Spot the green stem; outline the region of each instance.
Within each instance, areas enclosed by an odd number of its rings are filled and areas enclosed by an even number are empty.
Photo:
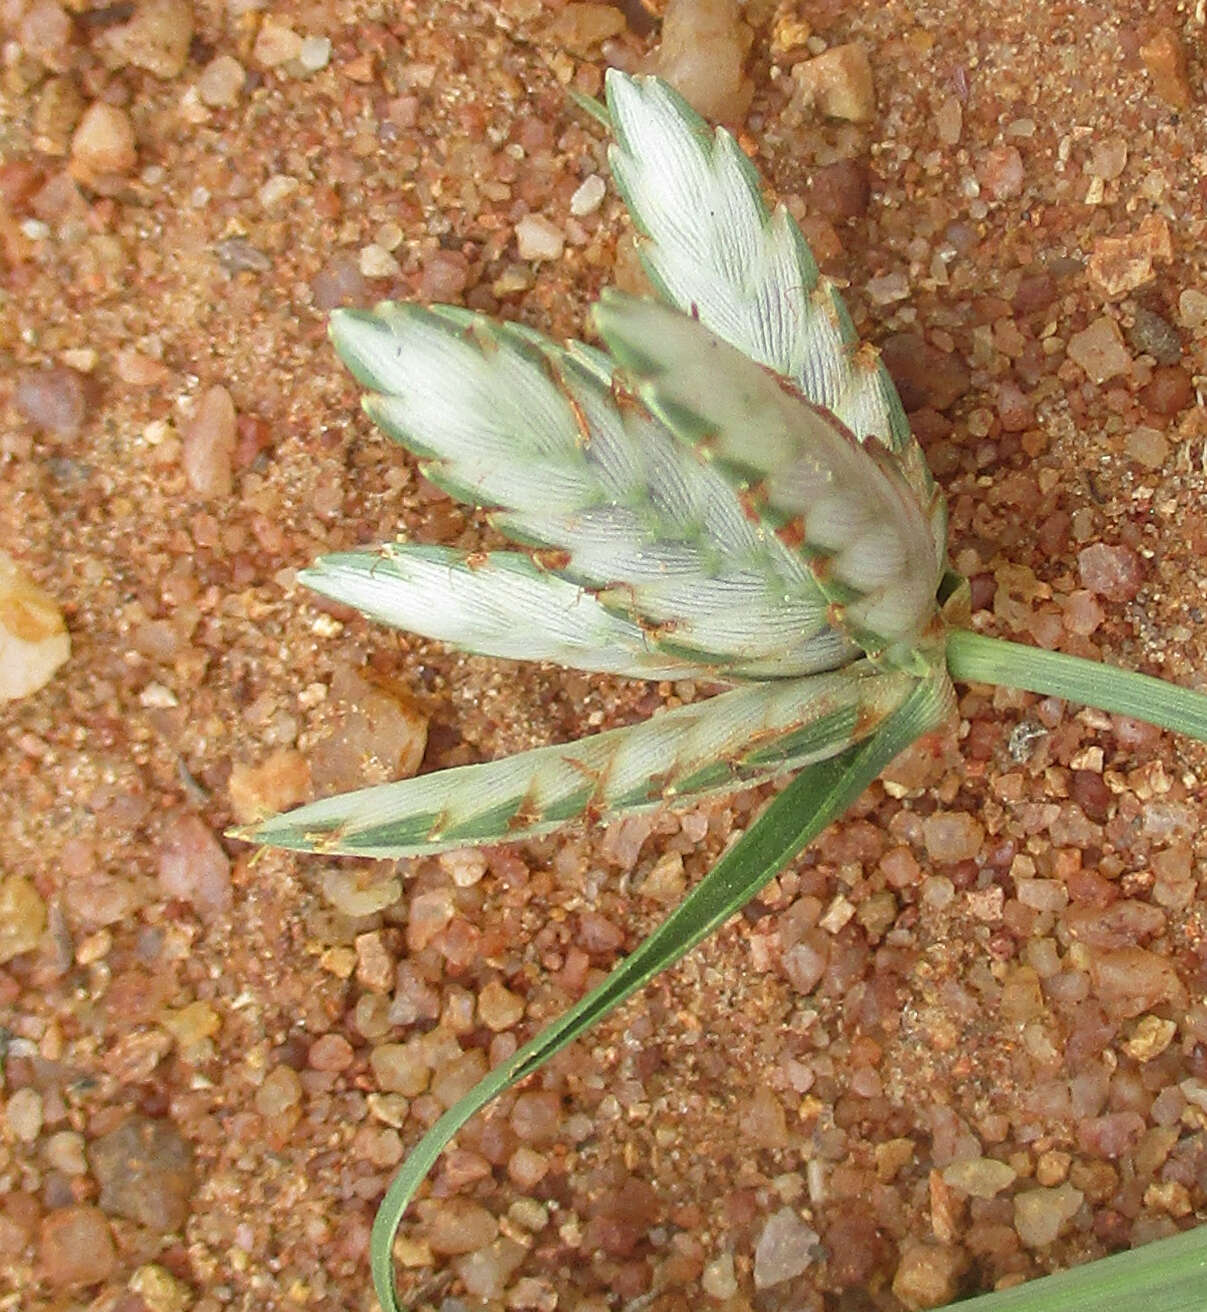
[[[996,1292],[958,1304],[960,1312],[1105,1312],[1143,1307],[1148,1312],[1201,1312],[1207,1305],[1207,1224],[1194,1229],[1007,1290]]]
[[[1062,653],[1019,644],[961,629],[952,629],[947,637],[947,667],[952,680],[1004,685],[1046,696],[1055,696],[1112,713],[1123,714],[1207,743],[1207,694],[1156,678]]]
[[[392,1243],[411,1197],[450,1140],[468,1119],[500,1093],[529,1075],[710,934],[750,900],[792,858],[850,806],[901,750],[942,721],[951,705],[952,686],[942,675],[921,681],[872,737],[836,756],[806,767],[784,788],[666,920],[597,987],[482,1080],[431,1127],[408,1156],[389,1187],[376,1216],[371,1234],[370,1263],[376,1294],[386,1312],[402,1312],[394,1284]]]

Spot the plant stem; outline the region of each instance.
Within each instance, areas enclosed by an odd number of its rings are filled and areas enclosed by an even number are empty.
[[[1005,685],[1047,696],[1054,696],[1109,712],[1123,714],[1207,743],[1207,694],[1153,677],[1058,652],[1023,645],[961,629],[951,629],[947,641],[947,666],[953,680]]]
[[[1143,1306],[1147,1312],[1200,1312],[1207,1304],[1207,1226],[1203,1226],[1019,1286],[959,1303],[959,1312],[1105,1312],[1109,1309],[1129,1309]]]

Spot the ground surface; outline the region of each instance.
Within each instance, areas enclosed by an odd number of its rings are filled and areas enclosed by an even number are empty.
[[[484,532],[359,418],[354,390],[323,341],[326,308],[390,296],[456,300],[564,335],[582,331],[583,306],[615,274],[624,222],[616,196],[576,217],[570,198],[604,163],[602,134],[566,101],[564,79],[593,92],[608,60],[633,66],[653,38],[630,33],[589,48],[537,1],[77,7],[3,0],[0,540],[67,617],[74,653],[45,688],[0,710],[0,974],[5,1114],[0,1120],[0,1308],[368,1309],[367,1228],[392,1169],[441,1107],[636,942],[760,800],[404,869],[249,853],[220,835],[236,815],[354,784],[426,747],[424,769],[481,758],[632,719],[700,689],[638,685],[460,657],[316,605],[293,578],[316,553],[393,536],[472,545]],[[917,751],[733,925],[458,1142],[405,1230],[403,1280],[421,1306],[562,1309],[860,1309],[928,1306],[1173,1232],[1207,1214],[1207,902],[1199,837],[1207,757],[1170,736],[1016,694],[965,691],[953,732]],[[772,189],[797,213],[865,335],[884,346],[952,505],[952,559],[973,581],[977,627],[1203,683],[1207,528],[1207,268],[1202,4],[832,3],[800,6],[815,39],[751,5],[753,102],[742,128]],[[855,39],[869,52],[878,104],[868,123],[823,122],[795,96],[792,61]],[[515,225],[540,214],[550,259],[520,258]]]

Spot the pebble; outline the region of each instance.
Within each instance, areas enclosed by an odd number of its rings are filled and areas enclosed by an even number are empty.
[[[875,113],[876,105],[872,68],[866,49],[861,43],[853,42],[833,47],[812,59],[795,65],[792,72],[797,85],[797,96],[805,105],[814,105],[825,116],[859,123],[871,121]]]
[[[345,304],[356,303],[364,298],[366,291],[365,279],[359,268],[358,260],[351,253],[343,252],[331,257],[311,281],[310,288],[315,308],[325,312]]]
[[[862,160],[844,159],[816,168],[811,176],[808,193],[809,207],[833,222],[847,221],[862,217],[867,211],[871,196],[871,177],[867,166]]]
[[[1179,319],[1183,327],[1192,329],[1207,326],[1207,294],[1197,289],[1189,288],[1180,292],[1178,304]]]
[[[892,1292],[905,1308],[911,1312],[943,1306],[951,1302],[959,1291],[959,1278],[966,1264],[964,1256],[958,1248],[945,1244],[907,1240],[902,1246],[901,1256],[892,1284]]]
[[[74,1206],[51,1212],[42,1219],[39,1253],[43,1275],[50,1285],[58,1289],[81,1288],[109,1279],[116,1269],[117,1255],[109,1225],[103,1213],[95,1206]]]
[[[1171,418],[1194,404],[1196,397],[1195,384],[1185,369],[1178,365],[1159,365],[1153,372],[1152,379],[1136,394],[1140,403],[1157,415],[1166,418]]]
[[[584,3],[573,0],[550,19],[543,32],[543,39],[584,59],[594,47],[611,38],[619,36],[626,28],[625,15],[614,5],[599,3]]]
[[[252,57],[262,67],[272,69],[299,58],[304,39],[291,28],[270,17],[265,17],[252,48]]]
[[[47,368],[21,370],[13,396],[13,404],[20,415],[40,430],[61,437],[73,437],[81,430],[86,414],[86,398],[82,379],[75,370],[61,365]]]
[[[1135,232],[1118,237],[1100,237],[1095,240],[1087,265],[1088,278],[1109,298],[1117,298],[1146,284],[1154,278],[1154,261],[1168,262],[1173,257],[1172,240],[1168,222],[1162,215],[1148,215],[1140,223]]]
[[[937,136],[942,145],[950,147],[959,143],[963,127],[963,110],[959,99],[953,95],[948,95],[940,103],[935,112],[935,123]]]
[[[745,117],[753,92],[753,85],[745,76],[743,67],[750,36],[737,0],[670,0],[663,14],[660,45],[657,52],[655,71],[681,94],[694,109],[706,118],[736,123]]]
[[[1177,35],[1171,28],[1161,26],[1140,49],[1140,56],[1153,81],[1153,87],[1159,97],[1175,109],[1184,110],[1190,108],[1194,98],[1188,75],[1186,55]]]
[[[91,1169],[100,1189],[98,1204],[106,1214],[130,1219],[158,1234],[180,1231],[187,1219],[196,1184],[192,1148],[171,1122],[136,1114],[91,1144],[88,1155]]]
[[[1062,1228],[1077,1212],[1084,1199],[1083,1193],[1070,1185],[1065,1184],[1055,1188],[1035,1188],[1020,1193],[1014,1197],[1014,1227],[1022,1243],[1030,1248],[1041,1248],[1053,1243],[1059,1236]]]
[[[583,180],[572,195],[569,204],[570,213],[576,217],[584,217],[595,212],[601,205],[606,193],[606,185],[602,177],[593,173]]]
[[[215,57],[205,66],[197,82],[197,91],[202,103],[211,108],[230,108],[237,104],[246,83],[246,72],[241,63],[231,55],[222,54]]]
[[[350,1043],[341,1034],[329,1033],[319,1037],[310,1047],[307,1057],[308,1064],[314,1070],[337,1073],[347,1070],[354,1060],[354,1052]]]
[[[807,1225],[793,1208],[784,1207],[773,1214],[766,1222],[755,1247],[753,1280],[757,1291],[780,1284],[801,1274],[814,1263],[813,1247],[818,1243],[819,1235]]]
[[[34,1088],[26,1087],[17,1090],[9,1097],[5,1109],[5,1116],[8,1127],[16,1139],[27,1144],[35,1141],[42,1128],[43,1118],[43,1102],[41,1094]]]
[[[216,384],[202,393],[192,414],[182,426],[181,457],[187,481],[192,491],[202,497],[225,497],[231,493],[233,482],[232,462],[237,440],[237,414],[232,398],[225,387]]]
[[[128,1287],[132,1293],[138,1296],[149,1312],[186,1312],[193,1306],[194,1296],[188,1285],[174,1277],[166,1268],[156,1263],[147,1263],[134,1271],[129,1280]]]
[[[375,687],[346,665],[340,665],[332,679],[328,700],[341,709],[328,737],[315,746],[310,755],[311,777],[317,795],[325,795],[353,787],[410,777],[418,770],[427,746],[427,717],[414,702]]]
[[[81,1176],[87,1173],[87,1165],[83,1135],[78,1132],[66,1130],[57,1132],[47,1139],[44,1149],[47,1162],[53,1168],[70,1176]]]
[[[14,13],[21,15],[16,31],[17,38],[24,53],[39,61],[48,69],[59,72],[65,71],[70,61],[72,41],[72,21],[65,9],[54,0],[36,0],[23,12],[18,7]]]
[[[525,1008],[524,998],[508,990],[500,981],[492,979],[483,988],[478,997],[478,1017],[481,1023],[496,1033],[510,1029],[522,1019]]]
[[[969,390],[971,380],[968,368],[955,352],[942,350],[926,341],[919,333],[904,332],[891,335],[883,341],[880,348],[883,361],[899,391],[904,408],[910,413],[926,408],[942,412],[947,410]]]
[[[1009,145],[992,147],[980,156],[976,168],[976,176],[983,192],[992,200],[999,201],[1012,198],[1021,194],[1025,175],[1023,160],[1017,148]]]
[[[498,1233],[498,1222],[486,1208],[467,1199],[454,1197],[442,1201],[429,1219],[426,1238],[433,1252],[448,1255],[469,1253],[484,1248],[493,1242]]]
[[[1131,357],[1125,345],[1118,324],[1111,317],[1103,315],[1095,319],[1083,330],[1070,337],[1067,350],[1069,358],[1083,370],[1093,382],[1101,384],[1130,370]]]
[[[257,1091],[254,1099],[256,1110],[270,1120],[281,1116],[297,1106],[302,1097],[303,1087],[297,1072],[287,1065],[278,1065],[270,1071]]]
[[[230,861],[212,830],[196,815],[182,813],[167,826],[160,846],[158,871],[159,883],[164,896],[185,901],[205,920],[229,911],[232,901]]]
[[[354,919],[373,915],[397,903],[402,896],[402,883],[397,879],[388,877],[379,870],[367,872],[344,868],[338,868],[323,872],[321,883],[324,896],[341,913]]]
[[[387,1043],[375,1047],[370,1054],[370,1066],[379,1088],[383,1092],[396,1093],[411,1097],[417,1097],[427,1089],[432,1072],[419,1044],[412,1041],[407,1043]]]
[[[939,863],[951,863],[975,858],[980,852],[984,839],[984,827],[976,818],[964,812],[948,812],[938,811],[923,819],[923,836],[928,855],[931,861]]]
[[[125,62],[146,70],[161,78],[170,79],[179,76],[186,66],[193,33],[193,7],[187,0],[139,0],[129,21],[106,32],[102,39],[107,48]]]
[[[553,222],[541,215],[527,215],[516,224],[515,231],[519,257],[523,260],[555,260],[560,258],[564,252],[565,238],[563,231]]]
[[[459,250],[436,249],[423,257],[419,275],[418,294],[424,299],[436,302],[448,302],[456,300],[466,290],[470,280],[470,267],[468,258]]]
[[[734,1297],[739,1292],[732,1253],[726,1251],[710,1261],[704,1267],[700,1280],[702,1289],[710,1298],[723,1302]]]
[[[28,696],[45,686],[58,668],[69,659],[71,643],[61,612],[51,597],[7,554],[0,550],[0,704]],[[14,885],[15,875],[4,886],[14,888],[12,906],[27,916],[32,915],[30,898]],[[0,927],[0,945],[7,937]]]
[[[976,1198],[989,1199],[994,1197],[1012,1184],[1017,1177],[1017,1172],[1006,1163],[984,1157],[958,1159],[942,1171],[943,1181],[950,1186]]]
[[[228,785],[233,814],[240,823],[249,823],[267,815],[280,813],[306,800],[310,787],[310,766],[304,754],[294,749],[277,749],[257,765],[237,763],[232,767]]]
[[[328,37],[311,35],[302,39],[297,58],[300,66],[305,73],[312,73],[320,71],[328,65],[331,56],[332,44]]]
[[[1182,354],[1181,338],[1176,328],[1161,315],[1139,306],[1134,313],[1132,324],[1127,333],[1129,345],[1138,353],[1151,355],[1158,364],[1171,366],[1177,364]]]
[[[360,250],[358,263],[360,272],[364,277],[369,279],[398,277],[401,273],[401,266],[397,258],[390,252],[376,243],[369,243]]]
[[[1078,567],[1080,580],[1084,588],[1097,595],[1116,602],[1130,601],[1137,595],[1144,580],[1143,562],[1132,549],[1124,545],[1112,546],[1102,543],[1094,543],[1078,552]]]

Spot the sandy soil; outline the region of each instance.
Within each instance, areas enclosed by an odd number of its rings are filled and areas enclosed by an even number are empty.
[[[367,1228],[393,1167],[442,1107],[638,941],[761,799],[508,849],[391,867],[250,853],[221,834],[235,817],[394,772],[412,756],[431,769],[569,737],[701,694],[693,686],[643,685],[461,657],[315,603],[294,577],[317,553],[394,536],[478,545],[487,531],[369,428],[323,336],[327,308],[389,296],[453,300],[564,335],[582,331],[584,305],[630,264],[617,196],[575,216],[570,199],[605,166],[601,132],[566,100],[566,81],[593,93],[608,62],[634,67],[656,37],[642,25],[588,45],[584,12],[537,0],[114,5],[5,0],[0,117],[0,544],[56,602],[71,634],[72,656],[45,687],[0,709],[0,1056],[0,1308],[130,1311],[369,1307]],[[1207,1211],[1207,944],[1199,820],[1205,800],[1202,750],[1125,722],[1002,691],[967,690],[951,733],[920,748],[713,942],[464,1136],[439,1168],[399,1247],[403,1282],[423,1308],[726,1310],[925,1308],[1184,1228]],[[864,335],[883,345],[952,506],[952,559],[972,580],[977,627],[1202,684],[1207,533],[1207,208],[1202,3],[820,3],[750,6],[752,103],[741,128],[772,190],[797,213]],[[851,40],[869,53],[877,104],[869,122],[824,121],[798,96],[792,65]],[[539,214],[549,259],[521,259],[515,225]]]

